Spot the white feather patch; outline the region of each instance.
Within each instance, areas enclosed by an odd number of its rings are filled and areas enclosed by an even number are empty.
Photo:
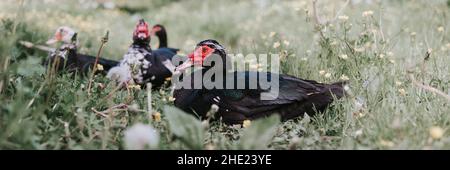
[[[119,84],[122,85],[128,83],[132,78],[130,69],[128,65],[121,65],[114,67],[109,70],[107,74],[107,78],[111,79],[111,80],[115,81]]]
[[[108,74],[108,78],[112,79],[121,84],[128,82],[131,80],[139,84],[143,84],[144,83],[143,74],[147,74],[146,68],[147,70],[151,65],[151,63],[145,59],[145,54],[141,53],[138,49],[134,48],[129,48],[128,52],[123,56],[123,58],[118,66],[111,69]],[[115,78],[112,76],[116,76]]]

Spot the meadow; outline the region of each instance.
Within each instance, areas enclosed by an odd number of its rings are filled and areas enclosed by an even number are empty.
[[[450,0],[375,0],[371,3],[355,3],[343,0],[319,0],[315,3],[311,0],[224,0],[220,1],[210,0],[138,0],[134,1],[116,0],[91,1],[87,0],[45,0],[41,1],[25,0],[1,0],[0,8],[0,149],[147,149],[313,149],[450,149],[450,7]],[[323,113],[279,123],[276,117],[252,121],[244,125],[226,125],[219,121],[214,122],[202,121],[175,108],[169,89],[151,91],[137,87],[127,90],[115,91],[115,86],[105,77],[95,76],[91,95],[87,93],[88,80],[78,75],[63,74],[59,75],[49,74],[41,63],[49,53],[34,49],[26,48],[19,44],[21,40],[43,45],[60,25],[70,26],[78,31],[79,53],[95,55],[99,49],[101,37],[109,30],[109,40],[104,49],[102,57],[119,60],[132,42],[131,36],[135,24],[141,18],[146,19],[150,25],[161,24],[167,28],[170,47],[181,48],[180,56],[190,53],[197,42],[206,39],[216,39],[231,53],[280,54],[282,73],[329,83],[342,80],[349,80],[348,91],[350,95],[336,102]],[[151,97],[152,112],[148,112],[149,93]],[[152,45],[157,45],[157,38],[152,38]],[[143,148],[142,143],[150,144]]]

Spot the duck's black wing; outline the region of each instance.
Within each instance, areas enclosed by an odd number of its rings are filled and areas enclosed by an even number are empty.
[[[166,52],[175,53],[176,54],[179,50],[180,49],[168,47],[162,47],[164,48],[159,48],[156,50],[168,51]]]
[[[95,62],[96,58],[97,57],[89,55],[83,54],[77,54],[77,61],[80,65],[92,67]],[[119,65],[119,61],[111,60],[103,58],[99,58],[98,63],[99,64],[101,64],[106,72],[111,69],[111,68],[116,66]],[[83,70],[86,71],[88,70]]]
[[[167,59],[171,60],[173,57],[174,56],[176,55],[177,51],[175,49],[167,48],[160,48],[152,51],[152,55],[158,57],[164,57],[161,59]]]
[[[59,58],[60,59],[60,63],[58,66],[58,70],[68,69],[66,70],[69,72],[79,72],[83,73],[83,75],[87,74],[92,68],[95,62],[96,57],[84,54],[79,54],[76,49],[70,49],[68,52],[67,58],[64,58],[60,56],[56,56],[55,53],[50,53],[50,56],[43,62],[44,66],[46,66],[53,63],[55,59]],[[105,73],[110,69],[113,67],[118,65],[119,63],[118,61],[110,60],[102,58],[99,58],[98,64],[102,65],[104,69],[104,73]]]

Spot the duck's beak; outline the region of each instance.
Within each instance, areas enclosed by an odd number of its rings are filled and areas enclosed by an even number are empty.
[[[193,61],[192,63],[191,59],[186,60],[183,64],[182,64],[175,68],[175,72],[181,73],[185,71],[187,69],[193,66]]]
[[[59,41],[54,38],[51,39],[49,39],[46,43],[47,45],[51,45],[56,43],[57,42]]]

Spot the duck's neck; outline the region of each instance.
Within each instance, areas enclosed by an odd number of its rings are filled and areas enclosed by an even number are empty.
[[[58,50],[60,57],[61,57],[66,60],[67,60],[67,63],[75,63],[77,60],[77,49],[76,45],[72,44],[62,44]],[[60,55],[65,55],[63,56]]]
[[[149,43],[138,41],[134,41],[132,45],[130,46],[133,48],[146,49],[144,50],[151,51],[151,47],[150,47]]]
[[[133,45],[144,47],[149,47],[149,46],[151,40],[150,39],[150,37],[149,37],[145,39],[141,39],[134,37],[133,40],[132,46]]]
[[[158,36],[159,42],[159,47],[157,48],[164,48],[168,46],[167,37],[167,36],[166,32],[164,28],[161,29],[161,30],[156,33],[157,38]]]
[[[69,49],[68,50],[67,59],[69,63],[74,62],[78,61],[77,60],[77,49],[75,48],[71,48]]]

